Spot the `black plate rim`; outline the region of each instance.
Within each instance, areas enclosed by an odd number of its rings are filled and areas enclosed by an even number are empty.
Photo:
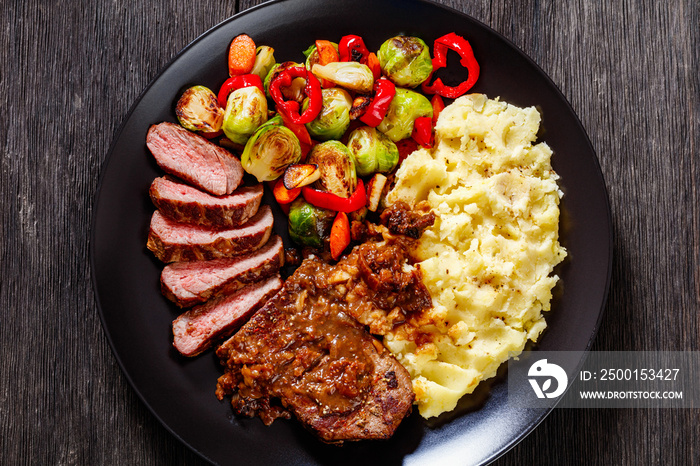
[[[92,218],[89,242],[89,260],[91,281],[102,329],[109,343],[112,353],[128,383],[148,410],[168,432],[189,449],[208,462],[215,464],[205,453],[195,448],[168,425],[149,403],[128,372],[117,350],[111,335],[107,329],[104,311],[102,307],[96,275],[96,261],[95,240],[98,208],[102,191],[103,181],[113,160],[114,149],[125,127],[143,98],[166,71],[182,56],[212,32],[242,17],[274,4],[284,3],[289,0],[269,0],[230,16],[202,33],[184,47],[162,66],[156,74],[138,95],[123,118],[118,128],[114,133],[105,159],[100,168],[100,174],[94,196],[92,207]],[[429,0],[412,0],[416,2],[438,8],[476,23],[496,36],[529,63],[556,93],[570,112],[593,157],[596,173],[603,187],[603,195],[606,207],[605,217],[608,234],[607,255],[607,268],[604,288],[597,319],[591,332],[584,352],[584,356],[579,363],[576,370],[581,368],[589,351],[594,343],[606,310],[609,297],[612,279],[614,238],[614,232],[609,194],[598,156],[578,115],[559,87],[532,58],[505,36],[481,21],[467,14],[446,5],[439,4]],[[559,402],[558,400],[549,407],[541,410],[521,432],[499,450],[484,459],[484,464],[491,463],[506,454],[532,432],[551,412]]]

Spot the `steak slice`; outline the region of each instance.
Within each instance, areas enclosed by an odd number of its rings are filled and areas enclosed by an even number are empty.
[[[414,397],[411,380],[407,370],[348,313],[349,303],[342,283],[333,284],[338,269],[315,258],[308,258],[287,281],[281,291],[269,301],[233,336],[217,349],[217,354],[225,368],[225,373],[219,378],[216,393],[220,400],[229,394],[234,411],[245,416],[259,415],[265,424],[270,424],[278,417],[297,417],[304,426],[326,442],[335,443],[351,440],[389,438],[405,416],[410,413]]]
[[[178,222],[199,225],[219,229],[237,227],[243,224],[256,214],[260,206],[263,194],[263,185],[259,184],[252,186],[240,187],[230,195],[215,197],[190,186],[164,177],[155,178],[150,188],[150,196],[154,204],[163,215]]]
[[[217,259],[206,261],[178,262],[165,266],[161,275],[161,289],[163,294],[181,308],[188,307],[204,302],[212,297],[222,293],[235,291],[249,283],[269,277],[278,271],[284,262],[284,255],[283,242],[279,236],[275,236],[264,246],[255,252],[233,258]]]
[[[233,256],[254,251],[263,246],[270,237],[273,224],[273,216],[270,207],[266,205],[261,208],[256,215],[239,228],[223,230],[214,230],[198,226],[176,222],[162,215],[158,210],[152,216],[147,244],[147,248],[152,251],[157,258],[166,263],[180,261],[207,260]]]
[[[231,194],[239,185],[244,173],[240,161],[228,151],[202,137],[187,130],[176,124],[168,122],[163,122],[156,125],[152,125],[147,133],[146,144],[160,166],[163,170],[215,195]]]
[[[278,274],[265,280],[247,286],[234,293],[221,296],[188,311],[179,316],[173,323],[174,347],[182,354],[186,356],[195,356],[203,352],[219,339],[228,337],[254,312],[276,293],[282,286],[282,280]]]

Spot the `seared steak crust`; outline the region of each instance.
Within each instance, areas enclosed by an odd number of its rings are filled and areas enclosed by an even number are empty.
[[[214,195],[230,194],[238,187],[244,174],[241,163],[234,155],[217,145],[196,134],[189,131],[176,124],[168,122],[162,122],[149,128],[147,135],[146,144],[161,168],[167,172]]]
[[[219,399],[232,394],[232,406],[237,413],[249,416],[259,415],[267,425],[276,418],[295,416],[309,429],[325,442],[338,443],[349,440],[389,438],[406,415],[410,413],[414,396],[409,374],[397,360],[349,314],[345,285],[337,281],[339,272],[346,279],[345,272],[312,257],[306,260],[286,282],[281,291],[255,314],[236,334],[219,347],[217,354],[227,371],[219,379],[216,392]]]
[[[278,274],[265,280],[247,286],[234,293],[223,295],[183,313],[173,323],[174,345],[179,352],[186,356],[196,356],[210,347],[216,341],[231,335],[246,319],[276,293],[282,286],[282,280]]]
[[[178,262],[165,266],[161,275],[161,289],[163,294],[181,308],[188,307],[204,302],[216,295],[237,290],[250,283],[269,277],[278,271],[284,262],[284,252],[282,240],[279,236],[274,236],[265,246],[254,252],[232,258],[216,259],[208,261]]]
[[[273,220],[272,212],[269,206],[263,206],[253,218],[239,228],[223,230],[213,230],[198,226],[175,222],[162,215],[159,211],[155,211],[152,217],[147,244],[147,248],[152,251],[157,258],[166,263],[180,261],[208,260],[233,256],[257,250],[265,244],[271,235]]]
[[[240,226],[256,214],[260,206],[263,194],[263,184],[238,188],[233,194],[218,197],[209,195],[191,186],[163,177],[154,180],[150,188],[150,196],[154,204],[163,215],[178,222],[199,225],[217,229],[230,228]]]

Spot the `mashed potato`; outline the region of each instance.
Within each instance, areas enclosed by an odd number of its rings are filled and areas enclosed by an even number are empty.
[[[550,310],[551,291],[558,279],[552,270],[567,254],[558,241],[559,201],[562,195],[556,183],[558,176],[550,166],[551,150],[545,143],[534,144],[541,117],[535,108],[520,108],[476,94],[459,98],[442,112],[436,126],[436,144],[433,150],[420,149],[409,156],[397,171],[395,187],[386,195],[388,205],[401,199],[413,205],[425,200],[437,216],[435,223],[421,237],[417,253],[424,281],[433,299],[433,307],[420,317],[421,330],[427,338],[413,338],[404,328],[397,328],[385,337],[385,344],[410,372],[420,413],[427,418],[454,409],[459,399],[474,390],[480,381],[494,376],[499,366],[514,353],[521,353],[528,339],[535,341],[547,325],[541,312]]]

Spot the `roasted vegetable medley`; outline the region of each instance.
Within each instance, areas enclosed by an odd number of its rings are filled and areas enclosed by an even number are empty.
[[[218,143],[240,154],[243,169],[260,181],[270,182],[276,200],[288,214],[290,237],[296,244],[328,250],[334,259],[340,257],[350,243],[350,221],[378,209],[395,171],[404,157],[418,147],[432,148],[434,126],[439,113],[445,106],[443,98],[454,99],[466,93],[478,80],[479,67],[469,42],[453,32],[435,40],[432,57],[430,48],[420,37],[393,36],[381,44],[376,53],[370,51],[361,37],[354,35],[343,36],[338,43],[318,39],[303,52],[303,60],[277,62],[272,46],[256,44],[246,33],[233,38],[228,51],[229,77],[216,94],[201,84],[187,89],[177,103],[176,114],[182,126],[207,138],[220,138]],[[445,67],[447,50],[456,51],[465,70],[463,82],[454,87],[448,86],[438,77],[433,80],[436,70]]]

